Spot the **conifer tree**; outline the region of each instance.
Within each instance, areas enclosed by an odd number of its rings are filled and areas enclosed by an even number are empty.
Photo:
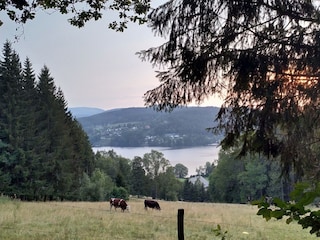
[[[94,169],[94,156],[87,136],[77,121],[73,119],[72,115],[67,108],[67,104],[65,100],[61,89],[56,87],[47,67],[44,67],[41,72],[37,88],[40,95],[40,109],[38,117],[39,134],[45,142],[41,150],[42,155],[41,159],[45,164],[44,174],[47,187],[50,191],[50,197],[62,199],[66,198],[79,199],[80,195],[81,179],[84,173],[91,175]]]
[[[76,200],[80,198],[81,179],[84,173],[90,176],[94,168],[94,155],[87,136],[79,124],[72,116],[68,108],[61,89],[57,89],[51,76],[48,68],[44,66],[37,81],[30,61],[27,57],[22,70],[19,57],[12,49],[10,42],[5,42],[3,50],[3,59],[0,63],[0,178],[0,191],[8,195],[14,195],[24,200],[31,200],[62,199],[66,198]]]
[[[37,85],[37,89],[39,97],[39,101],[37,107],[36,123],[38,127],[37,134],[37,139],[40,144],[38,150],[41,169],[39,169],[41,173],[40,179],[39,179],[42,184],[40,195],[45,197],[51,196],[52,198],[54,192],[53,188],[55,183],[55,158],[54,154],[56,149],[53,143],[53,139],[55,134],[54,123],[54,114],[52,108],[54,104],[54,96],[56,89],[53,79],[50,75],[49,70],[45,65],[40,72],[39,76],[39,80]]]
[[[35,198],[36,193],[40,186],[37,186],[38,171],[39,165],[39,158],[35,151],[37,142],[36,135],[37,130],[36,121],[36,106],[38,102],[36,89],[35,88],[36,83],[36,79],[32,65],[28,57],[24,62],[24,66],[22,74],[21,89],[20,113],[19,114],[21,118],[20,131],[21,146],[23,150],[25,159],[23,168],[26,173],[26,179],[21,187],[23,189],[23,193],[19,194],[21,199],[31,200]]]
[[[68,108],[62,91],[59,87],[55,95],[56,103],[56,125],[57,129],[60,133],[59,141],[57,144],[61,145],[61,151],[58,156],[59,161],[58,163],[60,171],[57,188],[58,194],[60,198],[77,199],[81,198],[79,190],[81,186],[81,181],[84,172],[90,177],[94,169],[94,155],[87,136],[80,125],[72,116]]]
[[[25,181],[25,173],[22,166],[24,161],[23,152],[21,148],[21,142],[19,128],[21,125],[21,118],[19,114],[20,108],[21,73],[22,71],[19,57],[16,52],[12,50],[10,42],[5,42],[3,50],[3,61],[1,61],[0,70],[0,103],[1,114],[0,125],[0,137],[1,145],[0,143],[1,167],[2,175],[4,178],[5,186],[3,186],[8,194],[18,194],[20,184]]]
[[[134,158],[131,163],[131,167],[130,186],[130,193],[136,195],[146,195],[147,193],[147,186],[146,186],[149,181],[147,180],[146,173],[143,167],[143,161],[141,157],[134,157]]]
[[[72,153],[72,147],[69,143],[68,138],[70,137],[69,130],[67,123],[67,105],[62,91],[59,87],[54,95],[55,99],[52,109],[54,113],[54,125],[55,137],[56,138],[52,139],[56,150],[59,150],[55,153],[56,165],[56,173],[57,179],[55,188],[56,194],[59,198],[64,199],[67,192],[69,192],[70,188],[72,184],[71,179],[72,173],[72,169],[70,165]]]
[[[224,148],[233,147],[242,142],[241,157],[248,152],[260,152],[273,159],[280,157],[284,172],[288,174],[293,167],[299,177],[306,174],[316,177],[320,171],[318,157],[312,150],[319,142],[316,132],[319,127],[319,96],[320,16],[319,4],[310,0],[293,1],[289,0],[251,1],[235,0],[231,1],[223,0],[187,1],[172,0],[152,10],[149,15],[150,25],[155,33],[167,38],[162,45],[140,52],[142,59],[164,68],[158,74],[160,85],[145,94],[146,104],[160,110],[171,110],[176,107],[194,102],[202,103],[204,99],[213,95],[222,95],[224,102],[217,117],[218,126],[215,130],[226,135],[221,144]]]
[[[72,115],[68,110],[65,115],[65,123],[68,130],[68,136],[66,139],[65,146],[66,146],[64,155],[68,156],[68,162],[66,165],[66,171],[73,173],[70,175],[72,182],[68,193],[68,197],[72,199],[77,199],[81,198],[79,189],[83,186],[81,185],[84,174],[90,178],[95,168],[95,159],[93,151],[87,135],[82,128],[80,124]]]

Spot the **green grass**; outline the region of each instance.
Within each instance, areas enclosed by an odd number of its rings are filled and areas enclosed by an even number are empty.
[[[256,215],[257,207],[248,205],[205,203],[192,203],[159,201],[162,211],[150,210],[144,211],[143,199],[132,199],[128,202],[130,206],[130,212],[123,212],[116,210],[109,211],[109,202],[99,202],[95,203],[87,202],[21,202],[0,198],[0,240],[12,240],[77,239],[121,239],[172,240],[177,239],[177,213],[180,208],[184,208],[184,235],[186,240],[197,240],[222,239],[215,236],[214,231],[219,223],[222,232],[227,231],[225,239],[234,239],[238,240],[245,239],[273,240],[278,239],[284,240],[317,239],[316,237],[309,234],[308,230],[304,230],[296,223],[288,225],[283,221],[272,220],[268,222]]]

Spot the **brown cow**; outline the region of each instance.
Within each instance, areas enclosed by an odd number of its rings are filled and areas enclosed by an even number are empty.
[[[144,203],[146,211],[148,207],[154,209],[161,210],[161,209],[158,202],[153,200],[145,200]]]
[[[112,205],[115,209],[116,210],[117,208],[121,208],[124,213],[124,210],[129,210],[129,207],[124,199],[118,198],[111,198],[110,201],[110,212],[112,208]]]

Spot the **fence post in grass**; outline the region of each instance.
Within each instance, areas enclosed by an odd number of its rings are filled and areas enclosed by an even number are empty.
[[[178,240],[184,240],[184,209],[178,209],[178,218],[177,216],[178,220]]]

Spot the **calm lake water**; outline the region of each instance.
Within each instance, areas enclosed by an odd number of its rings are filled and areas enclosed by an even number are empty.
[[[177,149],[161,147],[131,147],[133,148],[125,147],[108,147],[110,146],[102,147],[94,147],[93,150],[94,152],[101,151],[106,151],[113,150],[119,155],[126,158],[132,159],[136,156],[142,157],[146,153],[150,153],[152,149],[160,152],[163,153],[165,158],[170,161],[171,165],[174,166],[178,163],[185,165],[188,169],[188,175],[192,175],[196,174],[196,169],[201,166],[205,166],[206,162],[210,162],[211,163],[218,159],[218,155],[220,147],[216,145],[211,145],[209,146],[198,147],[186,148],[181,148]]]

